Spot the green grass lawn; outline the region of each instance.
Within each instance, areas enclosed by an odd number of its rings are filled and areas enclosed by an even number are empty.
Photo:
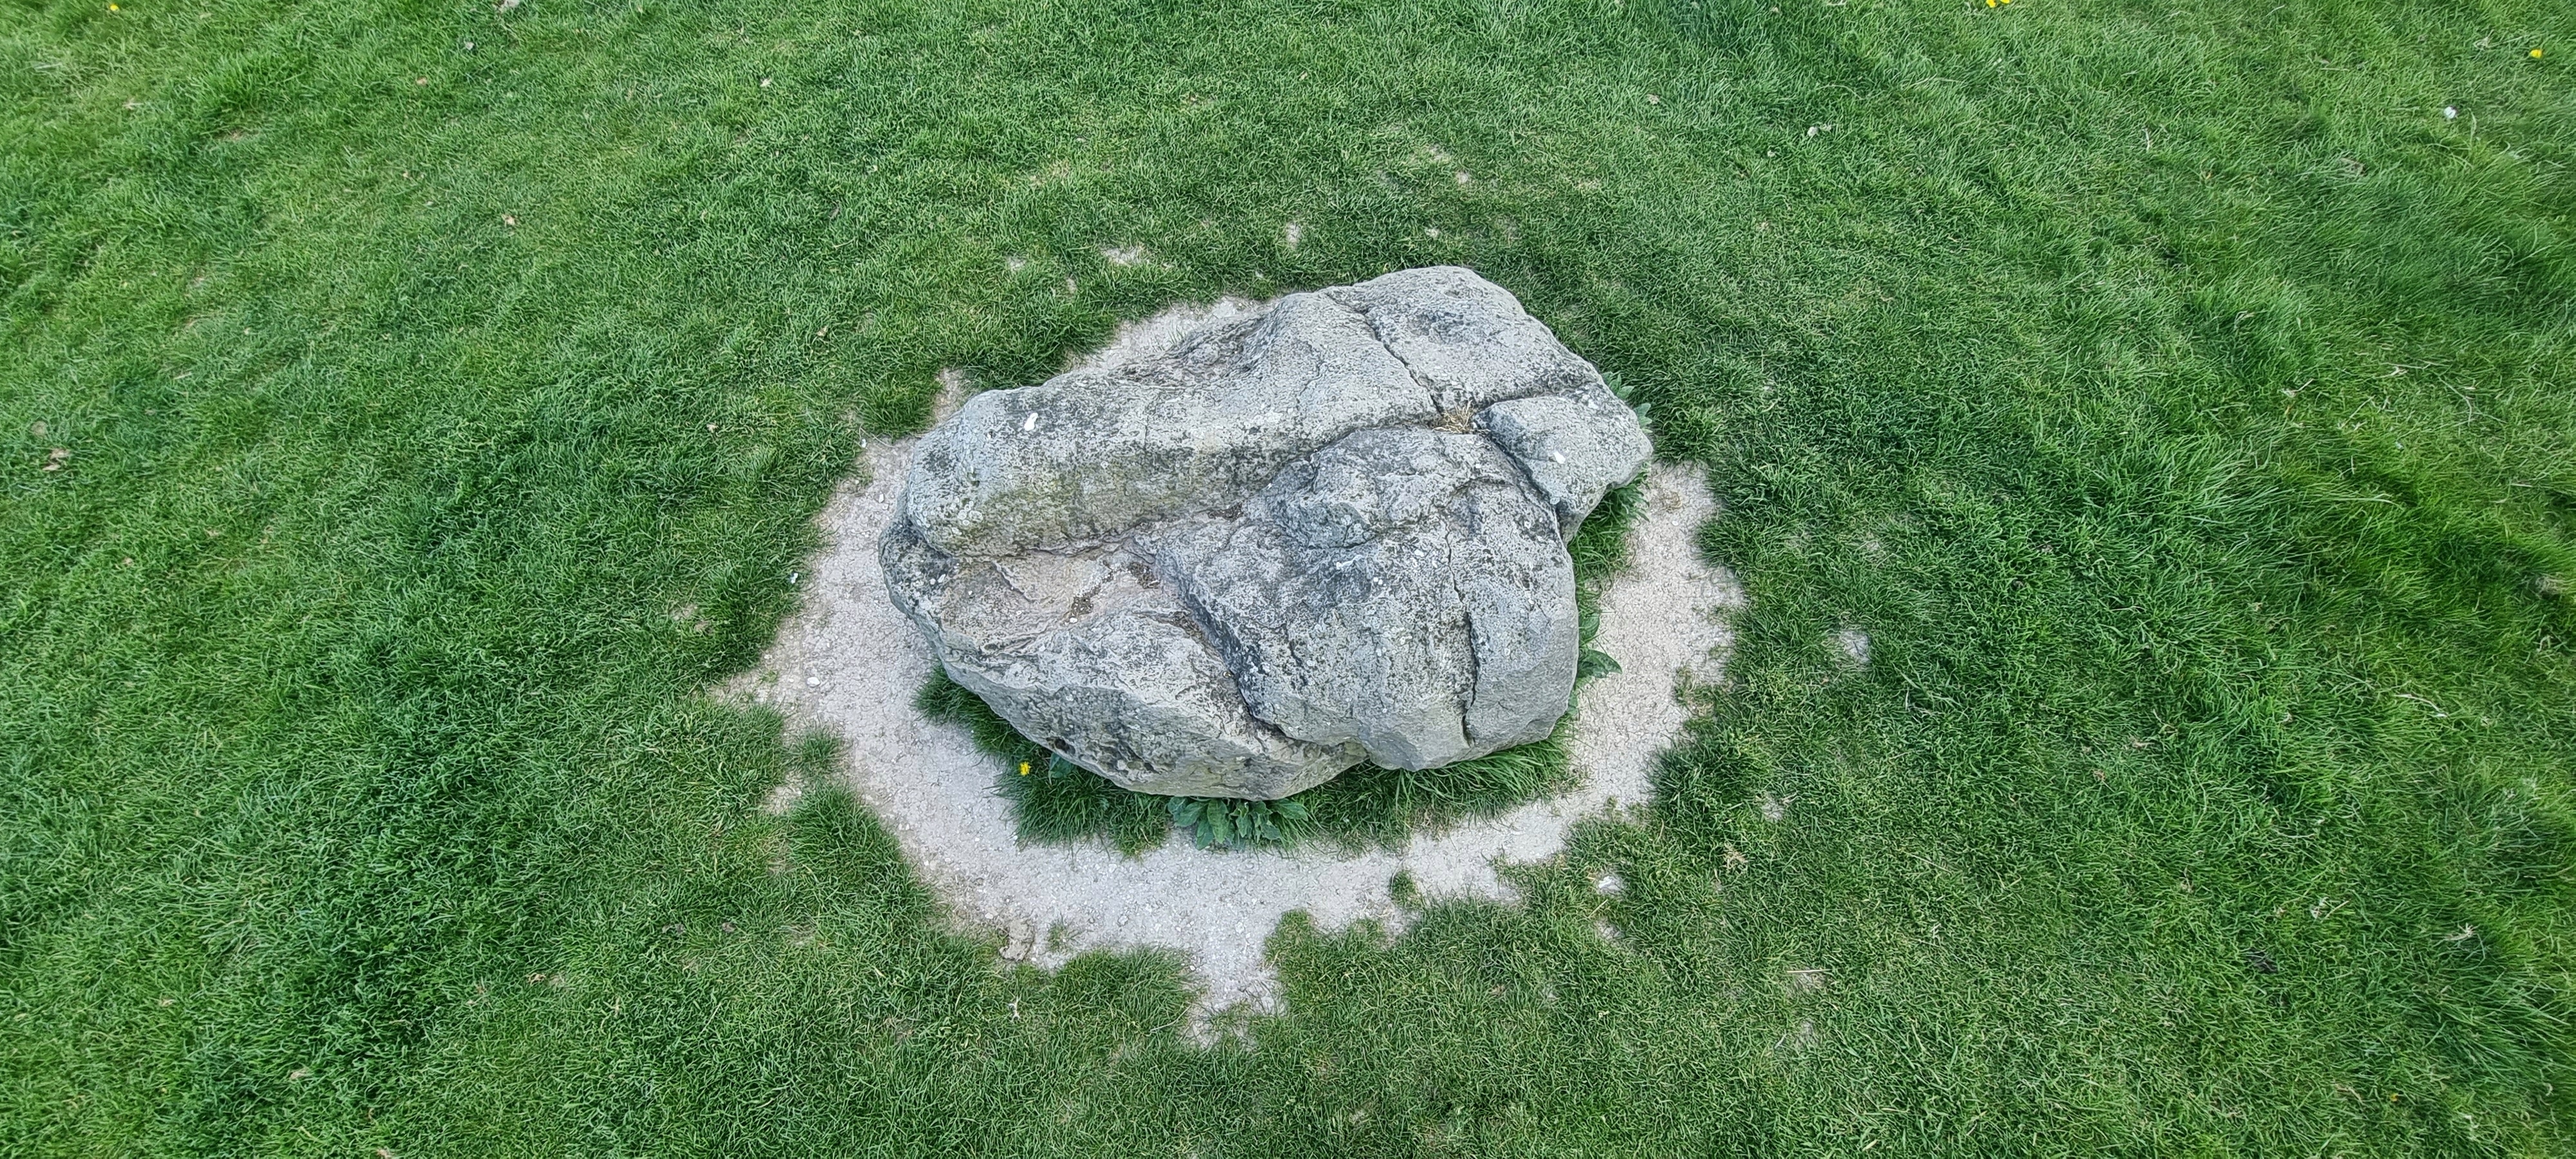
[[[870,3],[491,0],[0,0],[0,1154],[1635,1155],[2552,1155],[2576,1150],[2576,73],[2576,8],[2543,2],[1966,0]],[[1702,541],[1750,590],[1731,673],[1662,771],[1656,808],[1523,875],[1527,907],[1434,906],[1402,940],[1287,926],[1274,939],[1288,1010],[1209,1050],[1179,1034],[1187,982],[1171,960],[1096,957],[1053,976],[997,963],[993,937],[954,933],[865,812],[829,798],[773,821],[755,803],[831,750],[700,692],[754,659],[791,605],[814,514],[865,438],[917,428],[943,366],[1009,385],[1168,302],[1326,285],[1435,261],[1475,266],[1652,402],[1661,454],[1706,466],[1726,508]],[[1874,641],[1862,670],[1830,643],[1846,627]]]

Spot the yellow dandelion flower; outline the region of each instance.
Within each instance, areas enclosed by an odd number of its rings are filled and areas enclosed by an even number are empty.
[[[107,6],[107,10],[111,12],[116,12],[121,11],[120,7],[117,4],[111,3]]]
[[[2544,55],[2543,49],[2535,47],[2529,51],[2529,56],[2534,59],[2541,59]]]
[[[1031,771],[1031,764],[1025,761],[1020,763],[1018,771],[1019,775],[1024,776],[1030,775]]]

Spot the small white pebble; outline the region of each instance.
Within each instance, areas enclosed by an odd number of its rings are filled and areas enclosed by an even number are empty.
[[[2446,120],[2451,119],[2456,119],[2458,115],[2458,111],[2456,107],[2446,106],[2442,111]]]
[[[1022,427],[1023,432],[1033,431],[1037,424],[1038,416],[1033,411],[1027,415]]]
[[[1624,893],[1625,885],[1624,880],[1619,874],[1611,872],[1594,881],[1593,886],[1596,893],[1606,896],[1614,896]]]
[[[810,676],[806,678],[805,682],[808,687],[819,687],[822,682],[818,677]]]

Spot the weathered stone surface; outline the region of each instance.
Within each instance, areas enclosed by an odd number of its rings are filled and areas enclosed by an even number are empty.
[[[1572,569],[1551,510],[1536,498],[1514,463],[1484,438],[1412,428],[1359,431],[1288,467],[1234,525],[1205,525],[1173,537],[1162,558],[1185,603],[1216,640],[1253,714],[1299,740],[1325,745],[1359,744],[1379,765],[1417,769],[1435,767],[1545,737],[1570,703],[1578,645]]]
[[[1569,540],[1606,492],[1635,478],[1651,458],[1652,448],[1632,411],[1603,385],[1593,384],[1571,393],[1525,397],[1498,403],[1478,413],[1475,426],[1521,465],[1557,514],[1562,537]]]
[[[1233,506],[1260,489],[1290,460],[1364,427],[1428,421],[1434,410],[1429,394],[1355,313],[1324,294],[1291,294],[1254,317],[1196,332],[1165,357],[1106,369],[1073,371],[1037,386],[979,394],[922,440],[907,479],[904,516],[929,542],[954,555],[986,556],[1115,536],[1139,524]]]
[[[1323,292],[1362,314],[1374,335],[1424,384],[1438,411],[1475,410],[1506,400],[1547,393],[1564,393],[1602,384],[1598,370],[1562,345],[1545,325],[1528,315],[1509,292],[1461,267],[1423,267]]]
[[[1257,798],[1284,796],[1329,779],[1364,758],[1358,747],[1303,744],[1250,715],[1231,674],[1202,632],[1139,558],[1120,545],[1069,552],[1035,550],[1004,560],[959,558],[940,551],[899,520],[881,542],[880,553],[896,602],[932,640],[950,676],[975,692],[1025,735],[1123,785],[1160,793]]]
[[[947,670],[1033,739],[1123,785],[1149,791],[1271,799],[1320,783],[1365,758],[1390,766],[1429,768],[1546,736],[1569,705],[1578,648],[1571,565],[1562,544],[1607,489],[1636,477],[1647,447],[1633,414],[1506,292],[1461,268],[1431,268],[1278,300],[1256,314],[1198,329],[1164,352],[977,397],[923,440],[910,469],[901,517],[880,543],[893,599],[933,641]]]

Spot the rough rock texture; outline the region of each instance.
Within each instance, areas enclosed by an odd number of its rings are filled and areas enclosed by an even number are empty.
[[[983,393],[923,438],[880,550],[893,600],[929,637],[947,670],[1033,739],[1123,785],[1150,792],[1273,799],[1319,783],[1366,758],[1391,767],[1428,768],[1545,737],[1568,707],[1578,648],[1571,565],[1563,545],[1606,490],[1637,477],[1651,450],[1631,411],[1505,291],[1459,267],[1433,267],[1279,300],[1251,315],[1208,324],[1158,352],[1069,372],[1038,386]]]
[[[1594,382],[1569,393],[1524,397],[1494,404],[1476,415],[1475,426],[1522,466],[1540,493],[1554,508],[1564,537],[1569,539],[1610,487],[1623,484],[1650,455],[1652,450],[1632,411],[1605,387]]]
[[[906,481],[905,515],[931,545],[954,555],[984,557],[1117,535],[1144,523],[1234,506],[1266,484],[1288,462],[1358,428],[1428,421],[1435,414],[1430,394],[1354,313],[1322,294],[1287,295],[1256,319],[1197,331],[1165,356],[1106,369],[1073,371],[1033,387],[982,393],[924,438]]]
[[[1484,438],[1414,428],[1359,431],[1286,468],[1234,524],[1194,527],[1159,554],[1186,604],[1213,637],[1253,715],[1304,741],[1357,746],[1384,767],[1428,768],[1545,737],[1570,703],[1578,645],[1572,569],[1552,510],[1535,495],[1512,460]]]

